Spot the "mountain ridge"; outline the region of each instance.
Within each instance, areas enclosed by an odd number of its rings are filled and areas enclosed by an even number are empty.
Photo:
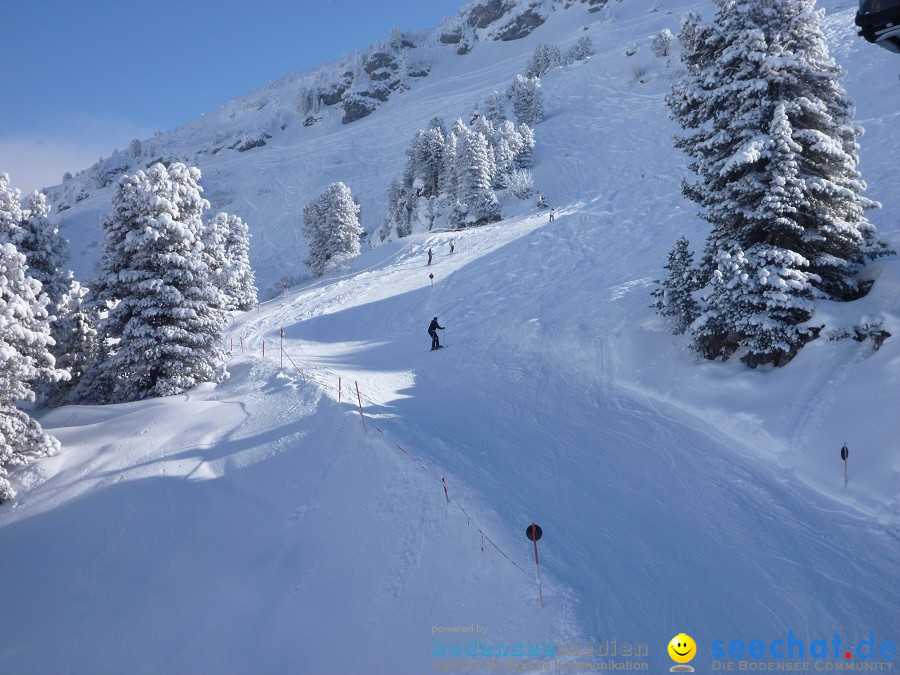
[[[212,203],[212,212],[232,209],[248,223],[254,235],[276,238],[271,247],[283,249],[287,242],[276,232],[299,220],[301,208],[330,182],[344,179],[362,202],[364,227],[372,236],[381,224],[384,213],[383,203],[389,176],[379,176],[377,187],[352,185],[357,171],[340,172],[341,159],[323,160],[315,177],[313,166],[300,173],[289,166],[301,161],[306,146],[338,137],[379,110],[379,116],[397,115],[397,108],[422,107],[421,122],[390,134],[392,174],[399,173],[404,151],[415,130],[436,114],[446,117],[448,122],[475,109],[489,89],[451,94],[445,99],[427,92],[445,87],[440,80],[449,72],[453,78],[472,69],[464,61],[478,57],[478,51],[493,51],[510,63],[492,89],[504,90],[517,72],[522,72],[533,45],[541,39],[542,29],[562,18],[584,29],[611,18],[598,10],[607,4],[596,0],[474,0],[433,29],[416,33],[396,31],[391,38],[352,55],[276,79],[170,131],[142,140],[135,139],[129,149],[117,152],[46,192],[53,207],[52,216],[73,242],[73,266],[78,278],[89,279],[100,241],[99,220],[108,210],[114,184],[122,174],[146,168],[156,162],[179,161],[202,168],[205,197]],[[259,256],[259,243],[252,245],[251,260],[259,261],[261,288],[271,294],[283,284],[307,276],[302,267],[279,260],[277,265],[290,268],[270,277],[268,256]],[[532,18],[516,40],[494,39],[495,33],[524,14]],[[266,183],[257,179],[255,163],[265,163],[267,174],[277,174],[279,163],[285,166],[284,177],[276,175]],[[384,174],[384,157],[358,156],[376,174]],[[255,194],[242,193],[241,184],[248,179],[258,183]],[[305,256],[305,242],[289,241],[301,261]],[[270,198],[284,180],[296,180],[298,185],[285,184],[280,197]],[[219,171],[237,174],[232,181],[217,178]],[[259,153],[274,152],[271,160],[259,160]],[[570,31],[569,44],[579,37]],[[478,73],[482,59],[472,65]]]

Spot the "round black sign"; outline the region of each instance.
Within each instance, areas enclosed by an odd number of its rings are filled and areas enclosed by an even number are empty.
[[[429,278],[432,279],[434,278],[434,276],[432,272],[430,275],[429,273]]]
[[[542,531],[540,527],[534,524],[530,524],[526,529],[526,535],[529,540],[535,541],[539,540],[542,536]]]
[[[849,451],[846,445],[846,443],[841,449],[841,458],[846,461],[848,457]]]

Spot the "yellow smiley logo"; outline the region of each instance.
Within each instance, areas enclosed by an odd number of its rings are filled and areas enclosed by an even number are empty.
[[[668,652],[673,661],[682,664],[687,663],[693,659],[696,654],[696,645],[693,639],[684,633],[680,633],[671,639],[668,645]]]

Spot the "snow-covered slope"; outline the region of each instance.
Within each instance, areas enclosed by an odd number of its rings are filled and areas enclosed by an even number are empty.
[[[77,278],[90,279],[101,243],[100,217],[109,211],[116,178],[160,160],[177,160],[197,165],[203,173],[202,185],[214,211],[222,209],[243,217],[253,233],[251,255],[263,293],[281,289],[283,280],[292,281],[309,277],[303,262],[308,249],[301,234],[303,206],[338,179],[346,183],[362,205],[361,222],[372,236],[383,222],[388,183],[402,171],[406,150],[415,132],[426,127],[431,117],[442,116],[449,126],[458,116],[466,119],[493,90],[504,92],[518,73],[523,72],[537,42],[550,42],[565,48],[585,34],[598,43],[606,39],[603,31],[624,8],[615,2],[601,12],[588,2],[475,0],[432,32],[412,37],[420,47],[395,50],[388,45],[376,45],[358,56],[363,65],[375,54],[386,54],[415,72],[417,63],[427,65],[427,76],[405,78],[403,87],[395,91],[369,115],[346,125],[343,104],[327,106],[313,116],[319,122],[305,127],[309,114],[298,109],[298,96],[313,87],[328,88],[346,73],[357,69],[357,55],[286,77],[231,101],[195,121],[142,141],[139,157],[123,150],[48,191],[62,232],[72,240],[73,263]],[[515,40],[494,40],[499,29],[531,8],[548,19],[526,36]],[[442,42],[460,23],[477,22],[485,7],[500,16],[484,28],[467,29],[472,51],[459,55],[460,44]],[[660,24],[677,28],[678,15],[660,13]],[[240,151],[261,141],[262,146]],[[641,14],[651,5],[642,2]]]
[[[63,443],[63,453],[13,474],[20,497],[0,510],[0,541],[5,552],[0,588],[0,662],[12,672],[425,672],[450,658],[449,645],[470,643],[474,635],[436,631],[439,627],[485,627],[479,643],[594,646],[580,661],[646,662],[655,673],[671,666],[665,644],[682,631],[698,644],[697,672],[710,672],[713,640],[831,640],[837,632],[850,652],[873,630],[878,640],[895,640],[900,622],[900,556],[896,403],[900,398],[900,349],[894,336],[877,351],[850,340],[812,342],[785,369],[748,371],[741,364],[697,362],[648,310],[649,288],[679,232],[698,244],[706,231],[678,191],[684,158],[671,148],[672,126],[662,100],[672,68],[649,54],[649,38],[690,8],[713,12],[706,2],[672,2],[670,12],[636,0],[590,15],[579,5],[560,13],[518,43],[483,43],[469,54],[433,64],[435,74],[366,117],[297,146],[265,146],[226,161],[204,169],[210,194],[232,190],[232,204],[255,204],[261,218],[233,209],[255,228],[259,271],[273,281],[288,273],[279,261],[298,261],[296,186],[342,179],[362,195],[364,212],[373,212],[412,132],[434,114],[460,114],[523,67],[530,40],[566,43],[588,30],[600,52],[586,63],[556,70],[544,77],[548,118],[536,129],[535,182],[556,208],[556,221],[533,209],[486,228],[414,236],[365,253],[346,276],[288,293],[237,319],[226,337],[234,346],[231,381],[182,396],[119,406],[59,409],[41,420]],[[851,3],[826,1],[828,33],[868,133],[862,140],[863,175],[884,208],[870,217],[895,248],[900,244],[895,169],[897,58],[854,36]],[[898,263],[894,258],[873,265],[874,291],[861,302],[821,307],[817,316],[833,330],[875,315],[895,337],[900,332]],[[540,607],[532,545],[523,534],[533,520],[543,528],[540,550],[545,608]],[[596,648],[611,640],[648,647],[647,657],[599,656]],[[430,354],[424,328],[435,314],[446,328],[447,349]],[[845,440],[850,448],[850,483],[845,490],[838,450]],[[366,434],[356,409],[356,382],[366,419]],[[281,369],[278,344],[284,326],[286,361]],[[431,268],[424,266],[429,246],[438,254]]]

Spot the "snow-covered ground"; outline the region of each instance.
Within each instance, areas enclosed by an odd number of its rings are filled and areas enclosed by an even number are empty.
[[[19,497],[1,508],[0,661],[8,672],[198,672],[431,673],[436,662],[483,662],[486,657],[452,658],[451,643],[593,645],[595,652],[566,661],[646,662],[657,673],[671,665],[665,646],[680,631],[697,640],[696,671],[710,672],[713,640],[831,640],[836,632],[851,652],[868,634],[900,644],[900,520],[897,403],[900,398],[900,266],[894,258],[873,265],[874,289],[862,302],[821,307],[816,317],[831,330],[875,315],[893,335],[879,351],[849,340],[812,342],[786,368],[749,370],[737,363],[698,362],[649,310],[649,291],[678,233],[699,245],[706,230],[678,190],[685,161],[670,145],[674,130],[662,101],[673,67],[649,54],[649,38],[691,6],[712,13],[707,3],[673,2],[671,13],[638,0],[596,15],[561,13],[520,44],[484,44],[466,57],[434,62],[434,76],[364,119],[303,144],[262,149],[252,174],[236,160],[203,171],[212,193],[236,184],[234,203],[257,208],[255,262],[269,284],[293,273],[302,256],[297,215],[284,202],[296,185],[345,180],[372,215],[413,131],[434,115],[462,113],[521,69],[534,42],[573,42],[588,21],[598,56],[544,77],[547,118],[536,130],[535,183],[557,209],[554,223],[531,206],[499,224],[474,230],[417,235],[364,253],[343,277],[296,289],[235,320],[225,339],[234,345],[230,381],[175,397],[117,406],[62,408],[40,420],[64,444],[62,453],[13,474]],[[883,237],[900,247],[895,196],[899,58],[869,45],[853,34],[852,3],[832,1],[826,29],[867,133],[862,140],[863,176],[885,208],[870,215]],[[543,608],[526,528],[533,520],[543,528],[540,550]],[[438,315],[448,349],[431,354],[425,328]],[[850,446],[849,485],[844,489],[840,445]],[[647,645],[647,657],[623,656],[624,644]],[[620,655],[601,657],[595,649],[615,639]],[[472,626],[481,636],[441,630]],[[366,420],[365,433],[357,406],[356,382]],[[281,368],[280,328],[288,357]]]

